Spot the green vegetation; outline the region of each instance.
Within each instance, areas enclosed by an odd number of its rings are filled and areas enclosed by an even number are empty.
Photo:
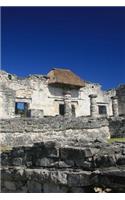
[[[125,142],[125,138],[112,138],[108,139],[109,144],[110,143],[117,142]]]

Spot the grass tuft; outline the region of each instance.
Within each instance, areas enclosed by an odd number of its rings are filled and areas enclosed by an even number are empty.
[[[125,138],[112,138],[108,139],[109,144],[110,143],[117,142],[125,142]]]

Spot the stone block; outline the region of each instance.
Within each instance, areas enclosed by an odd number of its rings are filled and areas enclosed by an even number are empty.
[[[56,142],[50,141],[49,141],[45,143],[44,142],[44,146],[47,151],[49,157],[58,157],[59,155],[58,148],[56,148],[55,143]]]
[[[14,157],[24,157],[25,155],[24,148],[22,147],[15,147],[17,148],[13,148],[11,152],[11,156]]]
[[[44,183],[43,188],[43,192],[46,193],[63,193],[67,192],[67,187],[63,187],[59,185],[57,185],[53,183]]]
[[[12,191],[16,191],[16,186],[14,182],[10,181],[4,181],[4,187],[9,190]]]
[[[125,156],[120,156],[117,161],[117,165],[125,165]]]
[[[19,166],[23,165],[23,159],[21,158],[13,158],[12,161],[12,165],[15,166]]]
[[[45,158],[37,159],[35,165],[37,167],[51,167],[52,163],[54,162],[53,159],[48,158],[44,157]]]
[[[42,169],[41,171],[40,169],[40,173],[39,177],[41,182],[50,181],[50,171],[46,169]],[[37,168],[37,170],[38,170],[38,169]]]
[[[122,151],[122,155],[125,155],[125,147]]]
[[[33,167],[33,165],[32,161],[26,161],[25,164],[26,167]]]
[[[66,161],[68,162],[60,161],[58,163],[58,167],[61,168],[72,168],[70,167],[74,166],[74,162],[72,162],[68,161],[70,162]]]
[[[21,166],[17,167],[13,167],[15,168],[15,171],[16,175],[23,176],[24,174],[24,168]]]
[[[1,166],[7,166],[11,164],[11,161],[8,156],[1,156]]]
[[[85,158],[92,157],[92,153],[91,149],[87,148],[85,149],[84,150],[84,154]]]
[[[83,168],[85,161],[84,159],[79,159],[74,161],[75,167],[82,168]]]
[[[30,110],[30,114],[32,118],[43,118],[44,113],[43,110],[39,109],[30,109],[29,112]]]
[[[34,161],[34,162],[36,162],[35,160],[38,158],[48,157],[49,158],[58,158],[59,156],[58,148],[55,147],[55,143],[53,142],[49,142],[43,143],[43,142],[39,144],[38,143],[34,144],[33,148],[32,149],[32,153]]]
[[[84,159],[85,158],[85,154],[84,150],[80,149],[72,148],[60,148],[60,158],[63,160],[73,160]]]
[[[74,169],[75,165],[75,161],[73,160],[65,160],[65,162],[69,167],[73,167]]]
[[[99,180],[99,174],[95,174],[97,173],[93,174],[92,172],[92,175],[90,179],[91,184],[94,185],[98,185],[100,181]]]
[[[28,190],[27,186],[24,186],[19,189],[15,191],[18,193],[27,193],[28,191]]]
[[[93,167],[93,163],[91,162],[86,161],[82,160],[79,160],[75,162],[75,165],[79,168],[81,168],[85,170],[91,170]]]
[[[80,186],[80,177],[79,173],[69,173],[67,176],[68,186],[71,187],[76,186],[76,187]]]
[[[50,172],[50,181],[56,184],[66,185],[67,183],[67,174],[65,172],[61,171],[52,171],[54,172]]]
[[[85,172],[84,170],[84,172],[80,174],[80,185],[83,186],[87,186],[91,185],[91,180],[90,182],[91,178],[90,180],[91,176],[91,172]]]
[[[83,187],[71,187],[69,191],[71,193],[84,193],[85,191]]]
[[[116,164],[116,160],[114,155],[99,155],[95,160],[96,167],[109,167],[117,165]]]
[[[1,181],[5,181],[6,180],[10,182],[13,180],[13,177],[10,170],[9,169],[3,170],[5,169],[1,170]]]
[[[50,171],[46,169],[41,168],[29,169],[28,168],[24,170],[24,174],[26,178],[26,179],[30,180],[34,180],[39,182],[42,183],[46,181],[50,180]]]
[[[42,191],[42,187],[40,183],[36,181],[32,180],[27,182],[28,192],[31,193],[41,193]]]

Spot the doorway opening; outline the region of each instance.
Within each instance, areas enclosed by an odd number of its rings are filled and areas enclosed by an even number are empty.
[[[76,114],[75,111],[75,105],[71,105],[72,116],[76,117],[75,116]]]
[[[63,116],[64,116],[65,110],[64,104],[59,104],[59,114]]]

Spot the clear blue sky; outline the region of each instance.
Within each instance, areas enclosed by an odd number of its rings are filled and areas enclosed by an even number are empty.
[[[107,89],[115,87],[121,83],[125,83],[125,7],[2,7],[2,69],[15,74],[23,76],[34,73],[41,74],[47,74],[51,68],[56,67],[69,68],[77,74],[83,79],[102,84],[104,89]]]

